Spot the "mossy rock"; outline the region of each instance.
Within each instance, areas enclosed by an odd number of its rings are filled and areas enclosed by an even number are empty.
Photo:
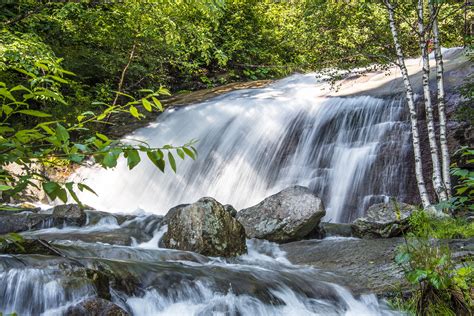
[[[163,243],[168,248],[177,249],[196,252],[208,256],[214,256],[231,257],[240,255],[246,252],[246,248],[245,231],[242,225],[232,216],[232,212],[226,210],[224,206],[212,198],[206,197],[199,200],[195,203],[188,205],[181,205],[171,209],[165,217],[165,221],[168,226],[168,230],[163,237]]]

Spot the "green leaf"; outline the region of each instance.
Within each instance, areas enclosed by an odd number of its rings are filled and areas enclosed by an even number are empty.
[[[90,192],[97,196],[98,196],[96,192],[91,188],[87,185],[82,183],[78,183],[77,185],[80,191],[83,192],[85,190],[89,191]]]
[[[55,182],[46,182],[42,184],[43,188],[47,194],[53,193],[55,191],[59,188],[59,185]]]
[[[19,113],[31,116],[40,117],[51,117],[52,115],[50,114],[35,110],[20,110],[15,112],[15,113]]]
[[[61,141],[61,142],[65,142],[69,140],[69,133],[65,127],[58,123],[57,122],[56,131],[56,135],[57,139]]]
[[[176,174],[176,163],[174,158],[171,152],[168,152],[168,160],[171,168]]]
[[[141,160],[140,156],[137,150],[133,149],[129,150],[128,149],[125,153],[125,157],[127,158],[127,164],[130,170],[131,170],[137,165],[138,165]]]
[[[185,159],[185,155],[184,151],[180,148],[177,148],[176,150],[177,154],[180,158],[184,160]]]
[[[66,203],[68,199],[67,198],[67,193],[66,189],[62,188],[60,188],[57,193],[57,197],[63,202]]]
[[[191,158],[194,160],[195,160],[195,155],[193,151],[186,147],[183,147],[183,151]]]
[[[72,198],[81,206],[83,205],[77,196],[73,188],[73,182],[69,182],[65,184],[65,186],[67,189]]]
[[[5,113],[6,114],[8,115],[13,112],[13,110],[9,105],[5,104],[3,106],[2,104],[2,109]]]
[[[136,107],[134,106],[130,106],[129,110],[132,116],[133,116],[138,119],[140,119],[140,115]]]
[[[146,99],[142,99],[142,102],[145,109],[150,112],[152,111],[152,106],[150,102]]]
[[[10,91],[5,88],[0,88],[0,96],[4,96],[5,98],[9,99],[14,102],[16,102],[16,100],[10,92]]]
[[[107,152],[104,157],[102,161],[102,164],[104,167],[111,168],[115,167],[117,165],[117,161],[118,157],[114,152]]]
[[[149,150],[151,151],[147,151],[147,155],[150,161],[158,167],[160,171],[164,172],[165,166],[165,161],[163,160],[163,156],[161,152],[162,151],[157,150],[155,151]]]
[[[0,191],[5,191],[13,189],[13,187],[8,185],[0,185]]]
[[[106,142],[109,141],[109,138],[105,135],[97,132],[96,135],[98,138]]]
[[[161,111],[163,111],[163,108],[161,103],[157,98],[153,97],[152,98],[152,99],[156,107]]]
[[[0,126],[0,134],[9,133],[16,131],[12,128],[7,126]]]

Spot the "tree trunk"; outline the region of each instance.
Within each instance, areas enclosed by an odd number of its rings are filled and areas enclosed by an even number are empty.
[[[437,73],[436,77],[437,81],[437,98],[440,129],[440,140],[442,164],[442,173],[444,185],[448,199],[451,195],[450,161],[450,156],[448,148],[446,125],[445,93],[444,86],[444,74],[443,63],[439,33],[437,14],[436,9],[430,1],[430,18],[433,22],[433,34],[435,54],[436,69]]]
[[[414,152],[415,166],[415,172],[420,198],[425,209],[431,208],[431,204],[424,180],[423,173],[423,169],[421,155],[421,150],[418,126],[417,112],[415,106],[413,91],[405,63],[403,51],[399,41],[398,33],[395,22],[393,5],[388,0],[384,0],[388,12],[390,28],[395,46],[398,63],[402,76],[406,93],[406,98],[409,109],[412,135],[412,140]]]
[[[438,146],[436,136],[431,97],[431,93],[429,85],[430,66],[429,61],[429,56],[427,48],[427,42],[426,38],[429,33],[425,27],[423,18],[424,8],[423,0],[418,0],[417,13],[418,17],[419,47],[421,51],[423,64],[422,71],[422,80],[427,127],[433,170],[432,179],[434,188],[438,197],[439,201],[443,201],[447,200],[447,194],[442,180],[441,169]]]

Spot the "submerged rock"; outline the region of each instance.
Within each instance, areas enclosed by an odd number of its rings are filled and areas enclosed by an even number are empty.
[[[163,237],[163,243],[168,248],[192,251],[208,256],[218,256],[229,257],[241,255],[246,252],[245,235],[245,231],[243,227],[236,219],[232,217],[231,213],[225,210],[224,206],[212,198],[205,197],[192,204],[176,206],[170,210],[164,219],[168,226],[168,230]]]
[[[340,223],[335,223],[323,222],[325,223],[321,223],[321,228],[324,232],[324,237],[352,237],[353,235],[353,226],[352,224]]]
[[[300,186],[293,186],[269,197],[256,205],[238,212],[237,218],[245,228],[247,237],[263,239],[276,242],[287,242],[297,240],[305,237],[309,235],[317,235],[321,218],[325,215],[325,210],[321,199],[314,195],[308,188]]]
[[[77,204],[65,204],[59,205],[54,207],[52,211],[52,217],[55,224],[59,225],[63,224],[69,226],[83,226],[86,222],[87,216],[83,209]]]
[[[352,227],[355,236],[363,238],[387,238],[399,236],[408,229],[408,220],[412,212],[417,209],[415,206],[399,202],[391,202],[389,203],[381,203],[373,205],[367,210],[366,216],[355,220]]]
[[[99,298],[89,298],[71,307],[70,306],[66,312],[66,316],[85,316],[83,315],[92,316],[127,316],[130,314],[117,305],[107,300]]]

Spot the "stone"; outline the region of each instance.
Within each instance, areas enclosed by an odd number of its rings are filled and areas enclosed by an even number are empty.
[[[245,231],[242,225],[225,210],[224,206],[212,198],[205,197],[192,204],[186,205],[180,205],[170,209],[164,219],[165,222],[168,226],[168,230],[164,235],[162,241],[165,247],[170,248],[196,252],[206,256],[214,256],[231,257],[240,255],[246,252],[246,248]]]
[[[54,207],[52,211],[52,216],[53,220],[56,225],[75,226],[82,226],[86,224],[87,216],[83,209],[77,204],[65,204],[59,205]]]
[[[321,230],[324,231],[324,237],[352,237],[353,235],[353,229],[352,224],[342,223],[334,223],[324,222],[322,223],[321,224]]]
[[[280,243],[288,242],[302,239],[309,235],[318,235],[319,225],[321,219],[326,213],[321,199],[314,195],[308,188],[300,186],[294,186],[268,197],[258,204],[249,208],[241,210],[237,213],[237,218],[245,228],[246,234],[248,238],[253,238],[264,239]]]
[[[400,236],[408,229],[409,223],[408,221],[411,213],[417,209],[415,206],[405,203],[390,201],[392,202],[375,204],[369,207],[365,217],[356,219],[353,224],[353,232],[355,236],[362,238],[387,238]]]
[[[60,256],[61,254],[59,250],[54,247],[47,241],[39,239],[22,239],[20,240],[10,241],[4,242],[0,244],[0,254],[35,254],[56,256]]]
[[[80,302],[76,305],[69,307],[66,312],[66,316],[85,316],[83,315],[92,316],[126,316],[131,315],[123,309],[117,305],[107,300],[99,298],[90,298]]]
[[[235,218],[237,215],[237,211],[232,205],[228,204],[226,204],[225,206],[224,204],[224,209],[228,212],[229,212],[231,216]]]
[[[48,228],[50,224],[51,220],[51,215],[45,214],[41,214],[30,212],[11,212],[7,213],[0,213],[0,234],[16,233],[33,229]]]

